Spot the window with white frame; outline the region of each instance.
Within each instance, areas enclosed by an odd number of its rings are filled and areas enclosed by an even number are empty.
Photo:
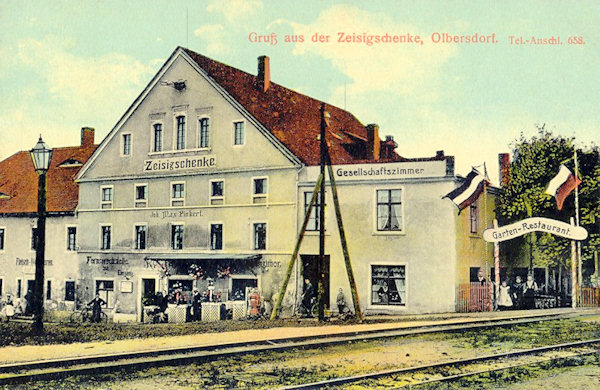
[[[242,121],[237,121],[239,122],[234,122],[234,145],[243,145],[245,141],[244,138],[245,137],[244,130],[244,122]]]
[[[183,248],[184,232],[184,226],[181,224],[174,224],[172,225],[171,226],[171,248],[175,250],[182,250]]]
[[[210,122],[209,118],[205,117],[204,118],[200,118],[198,122],[199,128],[199,137],[198,144],[199,148],[208,148],[210,145]]]
[[[217,223],[210,225],[210,246],[211,250],[219,250],[223,249],[223,224]]]
[[[134,187],[135,195],[134,193],[135,201],[135,206],[136,208],[143,207],[147,207],[148,197],[148,185],[146,184],[135,184]]]
[[[210,204],[215,205],[220,205],[224,203],[224,180],[210,180]]]
[[[127,156],[131,155],[131,134],[127,133],[122,135],[122,154],[123,156]]]
[[[175,207],[178,206],[184,206],[185,200],[185,183],[183,182],[174,182],[176,183],[171,183],[171,206]]]
[[[316,231],[320,229],[320,225],[319,218],[320,210],[323,204],[322,205],[321,199],[320,192],[317,192],[317,197],[314,205],[312,209],[310,214],[309,219],[306,230],[309,231]],[[304,192],[304,202],[305,208],[304,206],[305,214],[308,209],[312,196],[313,192]]]
[[[0,250],[4,250],[5,244],[5,228],[0,228]]]
[[[163,149],[163,133],[162,124],[160,123],[155,123],[153,126],[153,146],[152,151],[155,152],[161,152]]]
[[[96,294],[98,294],[100,298],[106,302],[106,308],[112,308],[114,303],[114,280],[96,280]]]
[[[75,300],[75,281],[65,281],[65,296],[64,300],[74,302]]]
[[[147,248],[147,225],[145,224],[138,224],[140,225],[135,225],[135,249],[139,250],[143,250]]]
[[[254,223],[254,234],[253,232],[254,240],[254,250],[265,250],[267,245],[266,246],[267,240],[267,223]]]
[[[470,233],[474,234],[478,232],[478,209],[477,205],[474,203],[470,205],[469,210],[470,231]]]
[[[377,190],[377,231],[402,231],[402,214],[401,191],[400,189],[387,189],[383,190]]]
[[[77,243],[76,239],[77,235],[77,228],[73,226],[69,226],[68,228],[67,226],[67,251],[76,251],[77,249]]]
[[[406,270],[404,265],[371,265],[371,304],[376,305],[385,305],[406,306]]]
[[[186,148],[186,118],[183,114],[176,117],[176,140],[175,144],[177,150],[182,150]]]
[[[100,242],[100,249],[104,250],[108,250],[111,249],[112,245],[111,241],[112,231],[112,227],[109,225],[101,225],[100,228],[101,239]]]
[[[268,179],[264,177],[262,178],[253,178],[253,203],[257,204],[258,203],[266,203],[267,199],[268,189]]]
[[[110,208],[112,208],[113,204],[113,187],[111,186],[104,186],[102,187],[101,188],[101,208],[105,209]]]

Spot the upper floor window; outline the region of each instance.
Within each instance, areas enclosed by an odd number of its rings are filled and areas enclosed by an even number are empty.
[[[267,178],[253,178],[253,203],[266,203],[267,196],[268,190],[268,182]]]
[[[148,198],[148,185],[146,184],[135,184],[135,207],[145,207],[147,206]]]
[[[266,223],[254,223],[254,249],[257,250],[262,250],[266,249],[267,233],[267,227]]]
[[[210,227],[210,248],[213,250],[219,250],[223,249],[223,225],[221,224],[211,224]]]
[[[208,148],[210,144],[210,137],[209,118],[202,118],[200,119],[199,120],[199,140],[198,144],[200,148]]]
[[[127,156],[131,154],[131,134],[123,134],[122,137],[122,154],[123,156]]]
[[[234,145],[243,145],[244,143],[244,122],[240,121],[238,122],[234,122]]]
[[[320,230],[320,220],[319,218],[321,206],[323,205],[320,199],[321,199],[320,192],[317,192],[317,197],[313,208],[312,208],[306,230],[311,231],[315,231]],[[308,209],[312,196],[313,192],[305,192],[304,195],[305,214]]]
[[[181,182],[179,183],[172,183],[171,196],[171,206],[182,206],[184,205],[185,195],[185,183]]]
[[[387,189],[385,190],[377,190],[377,231],[401,231],[402,229],[401,189]]]
[[[147,245],[147,225],[136,225],[135,228],[135,249],[140,250],[146,249]]]
[[[101,207],[104,208],[112,208],[113,202],[113,187],[111,186],[107,186],[105,187],[101,187]]]
[[[210,203],[214,205],[216,205],[223,204],[224,200],[224,181],[222,180],[211,180],[210,183]]]
[[[31,250],[36,250],[38,242],[38,229],[35,227],[33,227],[31,231]]]
[[[159,152],[163,150],[163,135],[162,124],[158,123],[157,123],[153,125],[153,152]]]
[[[5,230],[4,228],[0,228],[0,250],[4,250],[5,240]]]
[[[172,249],[177,250],[179,250],[183,249],[183,239],[184,229],[183,225],[177,224],[175,224],[171,226],[171,245]]]
[[[470,233],[477,233],[478,231],[478,210],[477,205],[474,203],[470,205],[469,210],[470,231]]]
[[[73,251],[77,250],[76,243],[76,238],[77,228],[75,227],[67,227],[67,250],[69,251]]]
[[[182,115],[176,117],[176,148],[177,150],[181,150],[185,149],[186,143],[185,137],[186,133],[186,117]]]
[[[106,250],[111,249],[112,245],[111,244],[111,226],[107,225],[103,225],[102,227],[101,225],[101,248],[102,250]]]

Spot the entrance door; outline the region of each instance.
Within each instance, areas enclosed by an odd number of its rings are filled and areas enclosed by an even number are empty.
[[[142,291],[141,293],[142,305],[146,305],[155,304],[154,299],[155,299],[156,285],[156,279],[150,279],[142,278]]]
[[[319,255],[300,255],[303,266],[302,275],[303,273],[303,278],[308,278],[315,288],[315,294],[317,294],[318,282],[318,267]],[[330,308],[330,260],[329,255],[325,255],[324,259],[324,263],[322,266],[324,294],[323,297],[324,304],[326,308]]]

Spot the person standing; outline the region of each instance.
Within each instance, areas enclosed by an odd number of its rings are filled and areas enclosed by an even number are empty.
[[[15,309],[11,294],[10,296],[8,294],[4,309],[7,320],[8,323],[15,314]]]
[[[101,306],[107,303],[101,298],[100,297],[99,293],[96,293],[96,295],[94,299],[88,303],[92,308],[92,322],[100,322],[100,318],[102,309]]]
[[[302,296],[302,304],[305,310],[307,315],[311,315],[311,311],[312,301],[314,294],[314,290],[313,286],[308,278],[305,278],[304,290]]]
[[[499,288],[498,305],[498,309],[501,310],[505,310],[510,309],[513,305],[512,298],[511,300],[510,293],[510,288],[507,284],[506,280],[504,280]]]
[[[346,305],[344,293],[342,288],[340,288],[336,299],[336,303],[338,307],[338,310],[339,316],[343,316],[346,310]]]
[[[198,289],[194,287],[193,294],[191,299],[192,307],[192,317],[193,321],[200,321],[201,319],[201,307],[202,297]]]
[[[533,275],[529,274],[525,283],[523,287],[523,305],[525,309],[535,309],[535,293],[538,288],[536,283],[533,278]]]
[[[520,276],[516,276],[515,281],[515,282],[512,286],[511,290],[514,306],[515,308],[520,309],[522,306],[523,289],[524,285]]]
[[[385,305],[389,304],[389,288],[387,282],[384,281],[382,285],[378,290],[377,292],[379,299],[379,303]]]

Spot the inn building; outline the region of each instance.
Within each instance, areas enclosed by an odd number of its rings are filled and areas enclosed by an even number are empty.
[[[269,57],[259,57],[257,75],[250,74],[179,46],[116,124],[78,174],[79,200],[77,211],[78,241],[78,283],[83,301],[98,293],[121,318],[141,321],[143,308],[155,293],[174,294],[186,301],[195,287],[224,302],[244,301],[250,288],[257,288],[271,307],[280,288],[316,182],[319,160],[320,101],[272,82]],[[428,158],[402,158],[392,137],[380,138],[378,125],[364,125],[349,112],[329,105],[325,106],[331,117],[326,137],[338,187],[342,213],[361,304],[366,313],[419,313],[455,311],[456,283],[469,280],[469,269],[494,264],[480,234],[492,221],[493,197],[483,196],[468,210],[458,215],[455,205],[443,197],[463,180],[454,172],[454,158],[440,151]],[[316,202],[284,302],[284,313],[290,313],[302,290],[305,276],[316,282],[316,259],[318,255],[318,208],[326,208],[326,253],[325,276],[326,302],[332,310],[340,287],[351,302],[329,185],[324,200]]]

